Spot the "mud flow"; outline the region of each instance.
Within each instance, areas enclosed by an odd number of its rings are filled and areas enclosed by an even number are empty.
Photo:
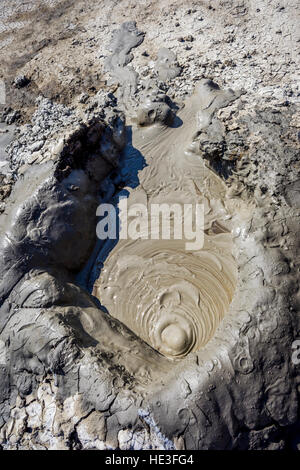
[[[0,109],[0,286],[0,449],[165,449],[285,449],[299,447],[299,307],[300,303],[299,260],[299,121],[297,111],[298,87],[291,77],[294,69],[294,9],[287,0],[281,8],[270,2],[210,2],[182,2],[131,2],[51,0],[29,1],[11,19],[11,34],[0,34],[0,46],[7,56],[0,77],[7,101]],[[20,2],[1,0],[5,6],[0,21],[9,17],[9,6]]]
[[[121,321],[157,351],[170,358],[182,358],[190,352],[198,350],[208,342],[227,311],[235,289],[237,274],[236,264],[232,254],[232,238],[230,224],[230,212],[226,206],[225,186],[220,177],[206,167],[192,143],[199,128],[210,123],[215,109],[234,97],[223,92],[211,82],[205,80],[186,103],[184,108],[176,117],[177,125],[154,122],[146,126],[136,122],[131,125],[132,141],[125,151],[122,163],[123,169],[129,167],[134,156],[133,148],[141,154],[145,161],[145,167],[138,171],[138,186],[133,189],[129,187],[127,204],[129,216],[140,205],[147,207],[148,221],[140,229],[139,239],[119,240],[106,259],[100,276],[95,283],[93,291],[111,315]],[[177,240],[173,229],[169,240],[162,239],[162,220],[158,217],[151,223],[149,214],[153,205],[167,203],[170,208],[175,204],[183,208],[186,203],[196,208],[196,204],[203,204],[203,246],[194,246],[184,235],[184,226],[181,231],[183,238]],[[138,111],[138,118],[144,125],[146,115],[154,116],[157,111],[150,101]],[[172,223],[177,211],[168,214]],[[187,249],[190,243],[192,249]]]

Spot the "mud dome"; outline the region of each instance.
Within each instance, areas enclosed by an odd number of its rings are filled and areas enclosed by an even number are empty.
[[[90,44],[96,36],[103,45],[114,30],[102,61],[108,76],[106,89],[78,97],[71,108],[40,97],[30,124],[19,126],[5,156],[12,173],[1,187],[0,301],[0,446],[5,449],[280,449],[299,448],[299,366],[292,358],[294,341],[299,337],[300,288],[299,283],[299,154],[296,86],[286,68],[295,43],[286,39],[286,32],[295,31],[293,2],[282,1],[287,10],[261,0],[245,2],[192,2],[188,13],[185,2],[153,2],[153,24],[127,21],[132,19],[131,1],[112,2],[95,2],[71,3],[72,9],[89,6],[84,30],[71,33],[87,40],[82,49],[78,43],[72,55],[62,55],[64,84],[67,58],[87,54],[99,68]],[[204,249],[186,252],[182,242],[142,239],[103,243],[96,239],[96,210],[100,202],[117,203],[119,195],[126,195],[129,207],[141,202],[149,208],[154,202],[205,204]],[[22,73],[29,74],[34,61],[40,66],[22,91],[22,96],[35,89],[37,78],[59,54],[64,35],[35,45],[32,58],[24,52]],[[65,3],[56,0],[55,24],[65,21]],[[152,59],[153,77],[142,79],[144,61]],[[183,25],[179,42],[173,25],[177,13]],[[144,18],[145,8],[142,2],[135,4],[135,17]],[[278,61],[279,80],[269,72],[272,59]],[[157,26],[157,5],[167,26]],[[15,119],[15,111],[6,109],[5,120]],[[183,62],[193,42],[189,65]],[[237,67],[227,58],[238,56]],[[186,33],[191,31],[198,39],[194,42]],[[82,74],[89,68],[83,60]],[[236,91],[247,83],[246,91]],[[271,56],[265,63],[266,49]],[[271,88],[262,82],[262,75]]]
[[[215,83],[207,80],[198,85],[193,95],[185,104],[181,112],[171,121],[172,111],[161,113],[153,112],[160,106],[167,108],[167,97],[155,90],[151,91],[146,98],[144,107],[137,112],[138,120],[144,127],[132,125],[132,144],[143,156],[147,166],[138,172],[139,186],[129,191],[128,210],[136,204],[143,204],[151,210],[151,204],[204,204],[204,246],[196,251],[186,251],[187,240],[144,240],[145,234],[136,240],[120,240],[105,262],[99,279],[95,284],[93,292],[113,316],[124,323],[152,347],[168,357],[179,358],[192,351],[197,351],[207,343],[227,311],[236,286],[237,270],[232,251],[232,238],[230,222],[232,208],[227,207],[225,196],[225,185],[219,177],[207,168],[197,149],[197,138],[210,127],[218,132],[218,126],[213,117],[217,110],[240,96],[232,91],[221,91]],[[145,115],[154,116],[152,126],[145,127]],[[123,162],[123,167],[133,158],[129,153]],[[157,227],[151,227],[152,232],[159,231],[160,220],[156,220]],[[166,114],[169,116],[169,126],[164,124]]]

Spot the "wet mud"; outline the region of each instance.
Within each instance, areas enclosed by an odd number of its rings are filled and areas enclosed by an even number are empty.
[[[299,375],[291,357],[291,349],[299,330],[299,214],[297,150],[294,139],[295,106],[246,106],[243,97],[248,90],[220,86],[209,78],[199,78],[192,95],[180,102],[168,95],[163,81],[180,76],[175,54],[168,49],[158,50],[155,59],[155,77],[144,81],[133,68],[135,49],[148,39],[131,20],[114,31],[105,65],[116,87],[115,97],[109,96],[100,111],[94,101],[90,110],[72,117],[71,110],[40,103],[41,111],[35,119],[40,121],[40,134],[61,115],[68,124],[60,134],[33,143],[35,148],[18,154],[24,135],[21,131],[9,148],[8,158],[14,181],[6,195],[0,220],[1,231],[0,258],[0,438],[2,448],[124,449],[128,448],[193,449],[270,449],[295,448],[299,443]],[[137,205],[143,204],[149,215],[153,204],[204,205],[204,225],[198,233],[204,243],[201,248],[187,249],[190,238],[165,240],[160,238],[160,220],[145,218],[137,239],[97,240],[97,208],[100,203],[111,203],[117,208],[122,195],[130,211],[128,225],[135,219]],[[175,230],[175,216],[170,216],[171,227]],[[34,128],[29,126],[27,138]]]

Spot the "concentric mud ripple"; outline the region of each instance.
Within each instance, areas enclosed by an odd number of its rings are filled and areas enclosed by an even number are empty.
[[[204,248],[196,253],[185,251],[183,241],[163,241],[144,240],[120,241],[107,260],[95,289],[95,293],[109,310],[110,314],[123,322],[150,345],[161,353],[170,357],[179,358],[204,346],[213,335],[216,328],[228,309],[235,288],[236,274],[234,261],[230,253],[224,254],[224,246],[229,244],[230,233],[223,233],[214,235],[206,235]]]

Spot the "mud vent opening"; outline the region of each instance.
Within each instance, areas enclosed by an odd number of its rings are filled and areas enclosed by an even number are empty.
[[[190,352],[199,350],[209,341],[228,309],[235,290],[237,274],[235,263],[231,253],[232,236],[228,232],[205,234],[205,243],[203,249],[196,252],[186,252],[182,241],[155,241],[151,240],[127,241],[120,240],[105,262],[100,278],[95,282],[94,293],[108,310],[111,315],[121,321],[152,347],[167,357],[175,359],[183,358]]]
[[[206,166],[203,156],[203,141],[207,141],[210,131],[215,136],[217,129],[213,116],[218,107],[227,105],[241,95],[232,91],[223,91],[210,80],[202,80],[177,116],[178,125],[165,120],[168,108],[166,96],[159,98],[161,94],[158,89],[154,93],[157,99],[149,97],[137,112],[137,121],[132,121],[121,165],[123,174],[131,174],[137,167],[137,162],[144,161],[137,172],[134,186],[126,181],[124,185],[127,189],[128,215],[135,206],[146,208],[144,213],[152,215],[153,206],[163,204],[169,207],[176,204],[182,207],[188,204],[192,207],[201,204],[205,221],[201,224],[204,242],[199,248],[190,251],[186,247],[187,239],[155,239],[151,235],[151,230],[160,232],[159,217],[152,228],[134,239],[121,238],[106,258],[100,257],[97,261],[103,267],[93,283],[93,293],[112,316],[118,319],[154,349],[168,358],[179,359],[202,348],[212,337],[228,309],[234,293],[237,277],[236,263],[232,254],[233,250],[231,219],[235,211],[233,203],[226,199],[226,186],[223,180],[211,169]],[[144,116],[152,109],[160,110],[158,122],[145,122]],[[182,226],[181,234],[186,233]]]

